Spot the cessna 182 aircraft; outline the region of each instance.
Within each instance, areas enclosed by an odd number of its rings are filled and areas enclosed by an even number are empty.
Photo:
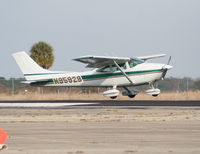
[[[171,57],[169,59],[168,64],[149,63],[145,62],[150,59],[166,56],[166,54],[162,54],[156,55],[139,57],[135,58],[114,57],[106,56],[85,56],[73,59],[73,60],[87,64],[87,68],[93,68],[92,70],[83,72],[73,72],[51,71],[47,70],[40,67],[27,53],[22,51],[13,54],[13,56],[25,77],[26,81],[22,82],[34,86],[55,86],[78,87],[111,87],[111,89],[104,92],[102,94],[113,99],[117,98],[120,93],[120,91],[116,88],[121,87],[125,90],[122,91],[122,95],[132,98],[136,96],[138,92],[137,90],[132,90],[128,87],[131,87],[148,84],[150,87],[150,89],[145,91],[146,93],[155,97],[160,94],[160,90],[154,87],[155,82],[164,78],[168,70],[172,68],[169,64]]]

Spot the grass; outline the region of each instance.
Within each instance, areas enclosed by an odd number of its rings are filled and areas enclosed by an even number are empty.
[[[0,100],[42,100],[112,100],[109,98],[105,97],[100,94],[86,94],[68,93],[58,93],[60,94],[54,93],[43,94],[33,93],[30,93],[26,94],[18,94],[13,96],[5,94],[0,94]],[[132,99],[125,96],[121,96],[121,94],[118,98],[118,100],[200,100],[200,91],[189,91],[187,92],[183,92],[179,93],[173,92],[165,92],[161,93],[158,97],[153,97],[148,95],[144,93],[140,93],[134,98],[132,98]]]

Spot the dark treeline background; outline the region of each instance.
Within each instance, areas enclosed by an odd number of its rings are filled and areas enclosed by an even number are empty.
[[[171,78],[166,78],[165,80],[157,82],[155,86],[163,91],[184,92],[183,91],[191,90],[195,91],[196,90],[200,90],[200,78],[198,79],[186,78],[179,78],[169,77]],[[32,87],[28,85],[24,84],[23,84],[20,82],[25,80],[22,78],[15,78],[5,79],[4,77],[0,77],[0,93],[11,93],[13,92],[17,94],[17,93],[26,91],[33,92],[38,91],[38,88],[36,87]],[[46,92],[55,92],[69,90],[69,88],[55,87],[46,87],[41,91]],[[99,92],[99,89],[92,87],[94,88],[73,88],[70,90],[76,91],[78,90],[84,93],[93,92]],[[138,87],[135,87],[136,89],[141,90],[148,89],[148,86],[142,86]]]

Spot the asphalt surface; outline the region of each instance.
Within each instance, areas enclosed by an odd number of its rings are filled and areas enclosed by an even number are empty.
[[[164,154],[200,154],[200,110],[191,108],[171,107],[169,110],[168,107],[159,108],[141,109],[113,109],[113,106],[111,109],[97,108],[87,109],[83,108],[65,109],[47,109],[17,108],[0,109],[0,127],[7,132],[8,136],[6,144],[9,147],[0,152],[2,154]]]
[[[200,148],[200,101],[119,101],[121,100],[83,101],[77,100],[73,101],[0,101],[0,127],[7,132],[8,136],[6,143],[9,147],[0,152],[7,154],[77,154],[81,153],[86,154],[124,154],[128,153],[149,154],[169,153],[178,154],[200,154]],[[17,105],[31,105],[28,108],[2,107],[3,104],[8,106]],[[49,107],[51,105],[57,105],[56,109]],[[40,107],[45,104],[47,107]],[[30,107],[32,105],[38,108]]]
[[[127,108],[148,107],[146,108],[151,107],[200,107],[200,100],[196,101],[169,101],[165,100],[160,101],[142,100],[59,100],[37,101],[33,101],[27,100],[29,101],[23,100],[25,101],[0,101],[0,108],[7,107],[42,107],[65,108],[74,108],[72,107],[81,108],[103,108],[110,107],[123,108]]]

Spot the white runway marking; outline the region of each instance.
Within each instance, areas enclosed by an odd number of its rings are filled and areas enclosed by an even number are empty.
[[[70,106],[83,105],[83,106],[85,105],[98,104],[96,103],[0,103],[0,107],[57,107]]]

